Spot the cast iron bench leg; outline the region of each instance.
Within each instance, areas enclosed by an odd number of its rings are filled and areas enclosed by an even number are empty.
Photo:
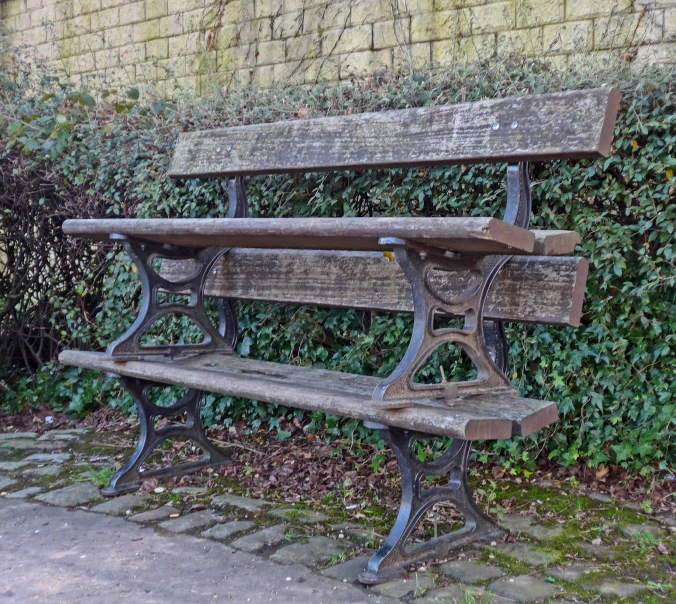
[[[136,406],[140,423],[140,437],[134,452],[122,469],[114,475],[107,486],[101,491],[104,496],[115,496],[127,492],[137,490],[145,479],[156,477],[167,477],[181,475],[193,472],[209,467],[232,464],[232,460],[227,454],[211,444],[205,433],[200,414],[202,392],[198,390],[189,390],[176,404],[166,407],[160,407],[148,401],[148,389],[152,387],[165,387],[165,385],[150,381],[126,377],[117,376],[122,386],[131,394]],[[167,439],[177,437],[189,438],[200,447],[204,455],[201,460],[157,469],[144,471],[142,465],[155,448]],[[169,418],[185,415],[185,423],[172,425],[164,428],[155,428],[155,421],[159,418]]]
[[[493,540],[503,535],[504,531],[478,508],[474,502],[468,483],[467,474],[468,461],[472,442],[454,439],[449,448],[442,456],[431,462],[421,462],[415,457],[414,446],[416,440],[431,436],[409,430],[368,423],[368,427],[378,428],[386,442],[393,448],[402,474],[402,499],[398,517],[392,530],[377,552],[370,559],[366,570],[360,574],[359,579],[363,584],[378,584],[402,573],[406,565],[444,556],[454,549],[479,540]],[[433,506],[442,503],[451,503],[465,516],[465,524],[462,528],[424,543],[406,546],[406,542],[418,523]],[[425,476],[440,476],[449,474],[448,486],[424,488],[422,481]]]

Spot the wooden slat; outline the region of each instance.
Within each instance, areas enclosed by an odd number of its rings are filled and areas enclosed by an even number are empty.
[[[484,439],[489,440],[506,439],[515,434],[526,435],[557,420],[557,407],[555,403],[515,397],[495,397],[481,396],[455,401],[453,407],[448,407],[441,402],[432,400],[417,402],[415,407],[392,410],[379,409],[371,400],[371,393],[380,380],[376,378],[297,366],[285,365],[221,355],[202,355],[179,360],[114,361],[103,353],[65,351],[58,357],[62,363],[102,371],[255,400],[341,416],[350,417],[440,435],[472,440]]]
[[[530,231],[535,235],[535,244],[533,254],[540,256],[555,256],[568,254],[573,252],[580,239],[578,233],[572,231],[554,230],[534,230]]]
[[[553,159],[601,157],[608,154],[619,103],[618,89],[600,88],[592,90],[508,98],[445,106],[428,107],[234,127],[209,131],[181,133],[169,172],[171,178],[187,178],[254,174],[376,168],[380,167],[446,165],[477,162],[520,161],[540,161]]]
[[[117,219],[67,220],[63,226],[64,233],[106,241],[112,232],[145,240],[182,246],[213,247],[322,249],[359,250],[382,250],[388,247],[379,244],[379,239],[385,237],[401,238],[445,249],[477,253],[530,253],[534,248],[535,237],[531,232],[493,218],[430,218],[380,217],[376,218],[257,218],[151,219]]]
[[[399,312],[413,312],[413,304],[409,285],[397,262],[389,260],[381,253],[279,250],[233,249],[216,264],[216,272],[206,284],[206,295],[239,299]],[[515,256],[500,272],[488,296],[485,312],[487,318],[501,320],[577,326],[580,320],[588,267],[587,259],[567,257],[549,258]],[[430,279],[438,290],[452,296],[459,294],[469,275],[465,273],[450,273],[433,271]],[[191,261],[165,261],[162,265],[162,275],[172,281],[177,281],[194,273]]]

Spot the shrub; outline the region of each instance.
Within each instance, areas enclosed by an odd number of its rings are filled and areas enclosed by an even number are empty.
[[[99,375],[60,367],[52,361],[58,340],[59,347],[102,347],[126,328],[138,296],[138,282],[125,256],[116,249],[65,241],[58,224],[68,216],[221,217],[226,212],[224,183],[217,180],[170,181],[165,174],[177,132],[301,117],[332,115],[610,85],[621,88],[622,104],[611,157],[596,161],[559,161],[531,166],[535,227],[578,230],[582,236],[579,253],[591,259],[583,325],[578,329],[507,326],[511,361],[510,378],[525,396],[559,402],[560,422],[534,437],[491,444],[484,452],[507,465],[519,465],[543,452],[560,463],[613,463],[641,473],[670,467],[674,460],[673,416],[676,388],[673,340],[676,329],[674,252],[676,141],[673,67],[637,69],[626,64],[581,65],[562,73],[540,62],[508,62],[418,73],[388,72],[345,84],[263,91],[248,88],[171,101],[141,94],[136,89],[103,93],[98,100],[54,78],[24,73],[18,58],[13,65],[0,76],[1,240],[6,257],[0,294],[0,360],[6,386],[6,406],[45,401],[80,413],[105,399],[126,408],[130,401]],[[252,216],[427,215],[497,214],[503,204],[505,175],[503,166],[476,166],[251,177],[247,187]],[[257,358],[314,365],[358,373],[387,374],[404,353],[411,327],[411,317],[342,310],[240,303],[240,354]],[[245,416],[255,428],[262,422],[277,428],[283,415],[308,417],[314,430],[321,420],[328,435],[350,432],[366,435],[357,423],[208,394],[205,400],[206,421],[228,422]],[[17,298],[6,285],[23,274],[31,275]],[[23,264],[13,259],[35,245],[40,251]],[[25,242],[27,219],[36,225]]]

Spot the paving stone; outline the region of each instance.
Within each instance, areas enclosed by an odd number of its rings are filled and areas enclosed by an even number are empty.
[[[205,510],[194,513],[187,514],[178,518],[168,520],[159,524],[159,526],[168,531],[177,533],[205,527],[215,524],[219,517],[209,510]]]
[[[513,515],[503,517],[500,521],[499,524],[511,531],[516,531],[524,533],[541,540],[551,539],[560,537],[563,531],[563,527],[559,525],[545,526],[539,524],[535,518],[531,516]]]
[[[587,497],[593,500],[604,503],[613,503],[613,498],[603,493],[593,492],[595,491],[591,491],[586,493]]]
[[[362,572],[366,570],[370,556],[370,554],[368,555],[362,556],[343,562],[322,570],[320,574],[343,582],[354,583],[358,580],[358,575]]]
[[[7,449],[24,450],[28,450],[37,448],[36,442],[34,440],[22,439],[8,439],[10,440],[0,441],[0,448]]]
[[[257,512],[266,507],[270,507],[272,504],[268,501],[229,494],[225,494],[214,498],[212,504],[218,507],[236,507],[252,513]]]
[[[28,487],[23,489],[9,493],[6,496],[7,499],[13,499],[28,498],[41,492],[44,490],[42,487]]]
[[[570,581],[577,581],[586,575],[599,571],[598,567],[592,565],[576,564],[572,564],[574,565],[562,566],[547,569],[543,572],[547,577],[552,577],[559,580]]]
[[[92,482],[82,482],[59,489],[47,492],[36,496],[35,499],[45,503],[64,507],[77,506],[83,505],[91,501],[100,497],[99,489]]]
[[[239,549],[251,553],[257,553],[262,551],[267,547],[274,547],[284,541],[285,537],[286,525],[275,525],[249,535],[239,538],[231,544],[235,549]]]
[[[255,527],[255,523],[250,521],[233,521],[222,524],[218,524],[202,533],[204,537],[222,540],[227,540],[235,535],[249,530]]]
[[[22,474],[23,477],[29,478],[38,477],[36,478],[45,477],[52,477],[58,475],[65,469],[61,466],[55,465],[48,465],[42,467],[26,469]]]
[[[289,508],[283,509],[276,509],[268,512],[269,515],[286,521],[298,522],[304,524],[313,524],[323,522],[327,520],[327,516],[319,512],[308,510]]]
[[[588,585],[587,588],[593,591],[600,593],[603,599],[619,599],[630,598],[639,593],[648,590],[648,587],[638,584],[630,584],[612,580],[605,580],[596,585]]]
[[[0,490],[4,490],[7,487],[11,485],[16,483],[16,480],[6,476],[0,476]]]
[[[519,543],[502,543],[495,547],[500,553],[507,556],[530,565],[534,566],[549,565],[557,559],[555,555],[530,545]]]
[[[305,543],[296,543],[283,547],[273,554],[270,559],[281,564],[288,565],[298,563],[308,566],[315,566],[322,562],[328,561],[333,557],[343,552],[347,547],[345,543],[323,536],[311,537]]]
[[[660,533],[660,527],[650,524],[632,524],[620,528],[623,535],[629,538],[634,538],[645,535],[649,535],[654,537],[658,537]]]
[[[128,494],[118,497],[112,498],[91,508],[90,511],[98,513],[103,513],[115,515],[123,514],[135,507],[141,506],[147,499],[146,497],[132,494]]]
[[[606,546],[596,546],[590,543],[585,543],[580,546],[586,553],[598,559],[605,560],[615,560],[619,556],[619,552],[610,548]]]
[[[128,519],[132,521],[140,523],[147,522],[154,522],[167,519],[172,514],[177,513],[177,509],[170,506],[164,506],[162,507],[153,509],[130,516]]]
[[[445,587],[427,592],[423,598],[413,600],[415,604],[430,604],[443,602],[444,604],[460,602],[485,602],[489,601],[493,604],[507,604],[513,601],[497,596],[490,597],[483,589],[475,587],[459,584],[455,584]]]
[[[676,527],[676,516],[669,514],[665,514],[658,516],[659,521],[666,525],[670,527]],[[2,469],[2,464],[0,464],[0,469]]]
[[[0,433],[0,441],[4,441],[16,439],[34,439],[39,435],[34,432],[17,432],[9,433],[5,433]]]
[[[549,583],[540,580],[528,575],[523,575],[512,578],[499,580],[491,584],[488,588],[489,591],[499,596],[518,602],[531,602],[553,597],[563,591],[560,588]]]
[[[54,463],[59,464],[68,461],[72,458],[72,455],[67,453],[58,453],[54,454],[44,453],[38,453],[27,456],[24,461],[28,461],[38,463]]]
[[[452,561],[440,566],[439,570],[445,575],[463,583],[475,584],[484,581],[495,579],[504,575],[501,569],[494,566],[489,566],[470,561]]]
[[[39,441],[73,441],[78,439],[78,435],[68,432],[55,431],[51,431],[44,434],[37,439]]]
[[[207,487],[184,486],[186,487],[178,487],[171,490],[172,494],[191,495],[202,495],[207,493],[208,489]]]
[[[0,471],[8,471],[10,472],[18,470],[26,466],[30,465],[30,462],[21,460],[23,461],[0,462]]]
[[[419,593],[434,588],[434,579],[431,575],[423,573],[417,573],[407,578],[398,579],[370,587],[368,592],[394,598],[402,598],[413,593]]]

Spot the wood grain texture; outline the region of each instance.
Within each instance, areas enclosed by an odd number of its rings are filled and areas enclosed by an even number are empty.
[[[379,409],[371,403],[371,393],[380,380],[376,378],[289,365],[285,365],[221,355],[203,355],[177,360],[114,361],[103,353],[72,351],[63,351],[58,359],[64,364],[208,391],[233,396],[347,417],[416,430],[426,433],[472,440],[494,440],[510,438],[514,434],[526,435],[555,421],[557,417],[557,407],[555,403],[515,397],[497,397],[481,396],[455,401],[451,408],[438,401],[417,401],[415,407],[392,410]]]
[[[180,133],[169,172],[171,178],[184,178],[411,166],[451,165],[463,163],[537,161],[556,159],[601,157],[608,154],[619,103],[618,89],[600,88],[591,90],[507,98],[446,106],[427,107],[243,126],[208,131]]]
[[[580,239],[579,234],[572,231],[554,230],[534,230],[530,231],[535,235],[535,243],[533,253],[539,256],[555,256],[568,254],[573,252]]]
[[[235,249],[220,259],[207,283],[206,295],[238,299],[397,312],[413,312],[413,305],[410,287],[398,264],[377,252],[340,252],[318,251]],[[487,299],[485,317],[494,319],[556,325],[579,325],[589,263],[583,258],[561,257],[550,258],[516,256],[501,269]],[[450,296],[459,294],[469,278],[469,272],[452,273],[433,271],[430,279],[435,289]],[[174,261],[164,260],[160,274],[172,281],[179,281],[193,273],[192,261]]]
[[[378,242],[380,238],[391,237],[404,239],[449,250],[477,253],[530,253],[534,248],[535,236],[529,231],[490,217],[464,218],[433,218],[380,217],[376,218],[247,218],[159,219],[106,219],[68,220],[63,223],[64,233],[105,241],[112,232],[148,241],[193,247],[284,248],[302,249],[355,250],[368,251],[389,249]]]

